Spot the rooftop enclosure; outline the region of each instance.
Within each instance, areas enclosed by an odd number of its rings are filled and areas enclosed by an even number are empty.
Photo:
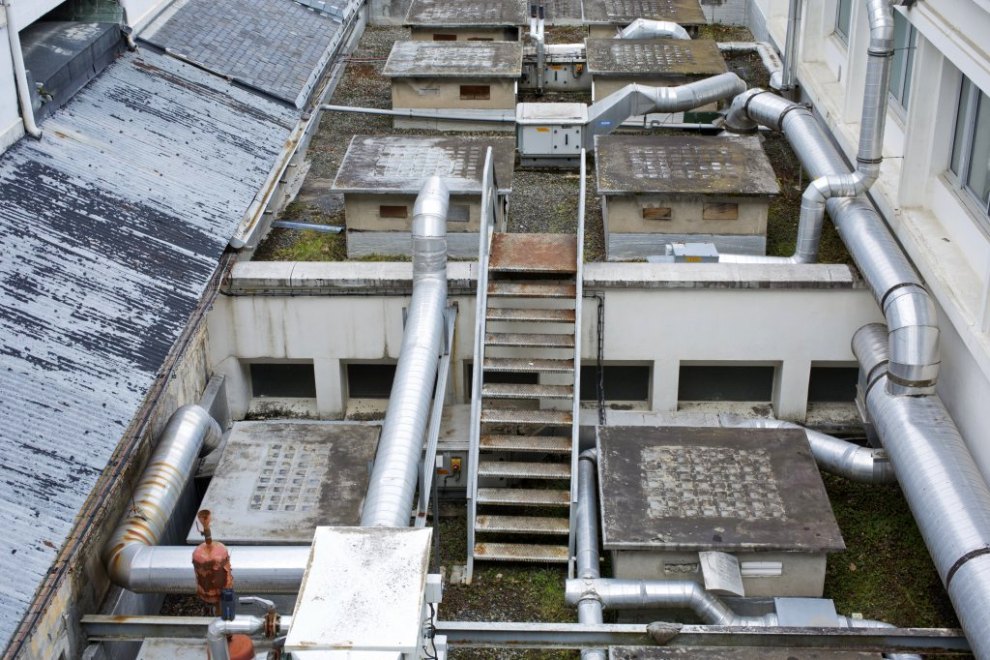
[[[597,191],[602,198],[607,257],[613,261],[664,254],[665,247],[673,242],[712,242],[720,251],[765,254],[768,211],[771,200],[781,189],[758,136],[652,136],[609,135],[596,137]]]
[[[640,39],[588,39],[587,44],[587,68],[592,77],[593,100],[599,100],[629,84],[636,83],[654,86],[673,86],[726,72],[727,67],[715,41],[708,40]],[[712,105],[695,109],[701,111],[716,108]]]
[[[415,40],[443,41],[513,41],[519,38],[519,27],[528,24],[527,5],[519,0],[470,0],[466,1],[452,0],[412,0],[404,22],[411,29],[411,38]]]
[[[500,202],[496,206],[499,226],[504,226],[508,196],[511,190],[513,176],[514,142],[510,137],[489,138],[385,137],[355,136],[348,147],[333,185],[333,190],[344,195],[348,257],[356,257],[374,254],[408,256],[411,249],[412,205],[424,181],[433,175],[443,177],[451,194],[451,210],[448,216],[448,251],[454,257],[471,257],[477,253],[477,234],[481,219],[482,172],[487,148],[492,147]]]
[[[732,553],[739,562],[745,596],[822,596],[826,554],[846,549],[831,511],[819,472],[801,430],[612,427],[600,428],[598,436],[603,548],[611,554],[614,577],[624,579],[694,580],[704,582],[697,555],[700,550]]]

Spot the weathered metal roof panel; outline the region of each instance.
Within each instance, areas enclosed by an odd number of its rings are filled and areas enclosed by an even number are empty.
[[[587,44],[587,60],[588,70],[593,76],[664,75],[711,75],[723,73],[728,69],[715,41],[709,40],[641,39],[588,39]]]
[[[406,15],[405,23],[411,26],[434,27],[512,27],[526,24],[528,20],[525,0],[412,0]]]
[[[123,56],[45,123],[42,140],[23,139],[0,158],[0,453],[0,515],[5,523],[0,545],[0,644],[6,645],[73,526],[73,522],[204,291],[230,236],[274,165],[297,118],[296,111],[236,87],[197,68],[148,50]]]
[[[764,151],[759,136],[653,136],[605,135],[594,139],[598,194],[659,193],[674,195],[706,195],[763,196],[779,194],[780,188],[771,164]]]
[[[291,0],[177,0],[140,34],[140,38],[180,57],[302,108],[306,102],[344,36],[346,21],[359,7],[357,0],[328,0],[322,4],[322,10],[312,9]]]
[[[627,25],[638,18],[676,22],[682,25],[704,25],[707,21],[699,0],[584,0],[584,11],[586,22],[600,24]]]
[[[521,76],[522,58],[522,46],[520,42],[467,42],[396,41],[382,70],[385,77],[406,77],[503,78],[517,78]]]
[[[388,193],[417,194],[428,177],[441,176],[452,194],[481,194],[481,183],[487,147],[492,147],[493,161],[499,191],[507,192],[511,190],[516,141],[509,137],[354,136],[338,170],[332,189],[336,192],[351,193]]]

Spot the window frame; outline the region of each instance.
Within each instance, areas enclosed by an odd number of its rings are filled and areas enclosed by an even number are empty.
[[[466,101],[487,101],[491,100],[491,84],[461,84],[459,87],[459,100]]]
[[[853,0],[836,0],[836,8],[833,26],[833,34],[844,44],[848,46],[849,40],[849,34],[852,24]],[[843,21],[843,9],[845,6],[845,25],[842,25]]]
[[[982,103],[990,104],[990,96],[964,75],[962,75],[957,103],[955,120],[953,124],[953,137],[950,150],[947,171],[953,184],[983,215],[982,219],[985,229],[990,218],[990,185],[985,198],[981,199],[976,190],[971,187],[968,182],[972,169],[973,153],[976,146],[977,124]],[[957,171],[956,159],[957,145],[961,147],[959,154]],[[961,135],[959,133],[960,120],[964,122]],[[990,124],[985,128],[990,131]]]
[[[894,11],[895,37],[893,60],[902,62],[902,74],[898,91],[892,88],[895,82],[892,75],[888,83],[888,90],[889,98],[893,100],[895,109],[906,113],[912,89],[912,78],[914,71],[914,62],[917,45],[918,31],[911,22],[899,12]],[[897,43],[897,21],[903,21],[907,26],[907,42],[899,47]],[[891,62],[891,71],[893,72],[894,61]]]

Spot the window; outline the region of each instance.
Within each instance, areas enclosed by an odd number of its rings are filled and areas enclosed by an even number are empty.
[[[460,100],[490,100],[490,85],[460,85]]]
[[[990,98],[978,88],[967,78],[963,77],[956,120],[950,166],[951,171],[955,174],[961,187],[976,198],[984,212],[990,214]]]
[[[447,220],[450,222],[467,223],[470,218],[470,209],[469,205],[463,204],[452,204],[449,206]]]
[[[253,397],[286,398],[316,398],[315,373],[312,364],[302,363],[290,364],[266,363],[251,363],[250,368],[250,373]]]
[[[348,397],[353,398],[376,399],[389,399],[396,369],[396,364],[348,364],[346,369],[347,375]]]
[[[856,387],[858,379],[858,367],[828,366],[813,366],[810,371],[808,401],[813,402],[854,402],[856,395]]]
[[[720,365],[688,366],[682,365],[680,369],[678,397],[679,401],[737,401],[770,402],[772,396],[774,373],[774,366],[728,366]]]
[[[840,37],[843,42],[848,42],[849,30],[850,30],[852,6],[853,0],[837,0],[837,5],[834,32]]]
[[[405,205],[380,205],[379,210],[379,217],[384,218],[396,218],[403,219],[408,218],[408,207]]]
[[[654,206],[644,205],[642,208],[642,217],[644,220],[661,221],[672,221],[672,208],[663,206]]]
[[[738,204],[734,203],[703,203],[702,219],[714,221],[729,221],[738,219]]]
[[[914,28],[903,15],[894,11],[894,53],[890,70],[890,77],[888,87],[890,94],[902,108],[907,108],[911,87],[911,75],[912,75],[917,34]]]
[[[433,41],[457,41],[457,34],[438,34],[434,33],[433,36]]]
[[[644,402],[649,400],[650,384],[650,367],[645,365],[604,365],[604,400],[609,401],[637,401]],[[581,366],[580,385],[580,397],[582,401],[596,401],[598,397],[599,371],[597,365]]]

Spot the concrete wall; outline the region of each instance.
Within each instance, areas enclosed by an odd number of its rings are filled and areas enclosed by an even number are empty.
[[[749,12],[754,0],[701,0],[701,6],[707,19],[711,23],[746,26],[749,20]]]
[[[348,229],[372,231],[384,231],[411,232],[413,211],[416,195],[387,194],[373,195],[350,193],[344,195],[346,225]],[[477,232],[480,226],[481,208],[480,195],[452,195],[450,201],[451,206],[468,206],[468,222],[447,221],[448,232]],[[382,205],[407,206],[407,218],[380,218],[380,209]]]
[[[482,78],[451,79],[445,78],[428,79],[420,78],[392,78],[392,108],[490,109],[514,109],[516,101],[516,81],[512,79],[480,77]],[[490,85],[490,98],[486,100],[460,100],[460,85]]]
[[[604,357],[605,361],[652,365],[651,396],[645,407],[655,411],[676,411],[680,362],[698,364],[769,365],[776,368],[773,407],[779,417],[801,420],[806,416],[809,373],[812,363],[855,364],[849,344],[854,331],[866,323],[883,320],[872,298],[846,267],[824,265],[793,267],[711,264],[587,264],[586,291],[603,295],[605,310]],[[235,267],[229,295],[218,299],[209,316],[210,369],[226,376],[232,416],[242,418],[252,403],[246,365],[255,360],[305,361],[314,364],[318,391],[312,415],[331,419],[343,416],[347,403],[344,369],[348,361],[390,361],[396,359],[401,342],[403,307],[407,305],[411,281],[411,263],[241,263]],[[466,403],[465,364],[473,356],[475,264],[453,261],[448,270],[451,299],[459,307],[452,364],[452,402]],[[583,335],[584,360],[597,358],[597,303],[590,297],[585,302]]]
[[[699,197],[689,198],[650,194],[637,195],[607,195],[603,207],[609,233],[641,233],[766,235],[769,200],[764,198],[742,197]],[[704,204],[733,203],[738,204],[738,218],[734,220],[703,220]],[[644,206],[667,207],[671,208],[671,220],[644,220],[643,215]]]
[[[412,27],[410,35],[411,40],[434,41],[434,35],[453,35],[456,41],[482,41],[486,40],[495,41],[519,41],[519,28],[503,28],[499,27],[491,28],[474,27],[470,28],[440,28]]]
[[[990,400],[990,219],[948,171],[961,77],[965,75],[985,93],[990,93],[990,49],[986,41],[971,36],[990,34],[990,6],[979,0],[947,0],[936,5],[916,2],[910,10],[895,7],[917,31],[911,96],[905,109],[893,101],[888,109],[881,176],[870,193],[897,238],[935,296],[940,309],[943,367],[939,390],[979,461],[985,477],[990,477],[990,440],[985,432],[987,418],[985,407],[975,402]],[[842,150],[854,159],[858,139],[868,36],[868,28],[864,2],[853,2],[850,34],[847,40],[834,33],[836,1],[803,3],[797,73],[804,99],[812,103]],[[751,9],[754,34],[766,34],[782,48],[787,21],[788,0],[754,0]]]
[[[368,5],[370,9],[370,15],[369,20],[372,25],[401,25],[404,21],[405,16],[411,3],[411,0],[368,0]]]

